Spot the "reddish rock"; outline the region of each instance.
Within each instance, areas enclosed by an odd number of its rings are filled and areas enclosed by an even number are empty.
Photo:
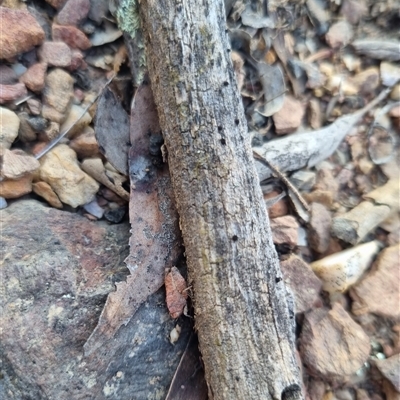
[[[400,249],[400,243],[382,250],[373,268],[365,278],[349,292],[354,301],[353,302],[352,310],[355,315],[362,315],[368,313],[373,313],[388,318],[396,320],[400,319],[400,289],[399,285],[400,279],[399,259]]]
[[[331,229],[332,218],[330,212],[322,204],[316,203],[312,203],[310,209],[311,207],[311,214],[309,234],[309,242],[312,249],[321,254],[326,252],[329,248],[331,235],[330,229]]]
[[[17,100],[27,95],[27,90],[24,84],[22,83],[15,83],[17,84],[9,85],[0,85],[0,104],[1,104],[12,101]]]
[[[288,210],[287,201],[284,197],[275,203],[271,205],[268,205],[268,200],[276,197],[280,195],[281,194],[277,191],[275,190],[271,192],[263,195],[264,199],[266,203],[267,207],[268,214],[270,219],[272,219],[283,216],[288,214]]]
[[[56,194],[48,183],[41,181],[39,182],[33,183],[33,192],[39,196],[45,199],[52,207],[60,209],[64,207],[62,203]]]
[[[3,85],[8,85],[13,84],[18,82],[18,77],[12,68],[9,67],[5,65],[0,65],[0,84]]]
[[[36,20],[28,11],[0,7],[1,34],[0,37],[0,59],[11,58],[21,53],[23,53],[42,43],[45,37],[45,33]]]
[[[293,216],[287,215],[289,216],[279,217],[274,219],[270,221],[273,239],[274,244],[287,247],[290,249],[294,248],[297,244],[298,238],[298,230],[299,226],[297,220]]]
[[[69,67],[71,64],[72,55],[71,57],[71,51],[67,44],[63,42],[44,42],[40,48],[38,53],[41,61],[51,66],[62,67]]]
[[[375,364],[384,377],[391,383],[396,391],[400,394],[400,354],[397,354],[387,359],[375,361]]]
[[[0,182],[0,196],[6,199],[12,199],[21,197],[31,192],[32,190],[32,175],[27,175],[17,180],[12,180],[6,179]]]
[[[370,350],[370,342],[368,337],[361,327],[355,322],[339,303],[334,303],[331,311],[324,309],[317,309],[305,314],[305,318],[301,335],[301,346],[302,360],[311,373],[331,381],[342,381],[362,367],[364,363],[368,358]]]
[[[54,41],[61,41],[65,43],[72,48],[83,50],[85,50],[91,47],[91,42],[82,31],[77,28],[73,26],[64,26],[53,24],[52,29],[52,36]]]
[[[326,40],[331,48],[338,48],[346,46],[351,40],[354,34],[352,26],[345,20],[334,23],[326,34]]]
[[[38,160],[37,160],[32,156],[26,153],[22,149],[17,149],[11,150],[5,149],[2,155],[2,167],[0,172],[2,177],[15,180],[33,172],[38,169],[40,165]]]
[[[79,159],[95,157],[100,155],[99,151],[99,147],[96,139],[94,131],[88,131],[90,132],[85,132],[70,141],[69,146],[76,152]]]
[[[314,273],[309,265],[296,255],[291,255],[288,259],[280,263],[285,283],[292,291],[295,299],[295,310],[296,314],[305,312],[314,306],[319,301],[319,293],[323,284]]]
[[[87,65],[84,59],[84,56],[81,51],[74,49],[71,53],[72,55],[71,64],[69,68],[70,71],[73,71],[79,69],[87,69]]]
[[[43,62],[37,63],[28,68],[28,70],[20,77],[20,81],[25,84],[27,88],[34,92],[40,92],[43,90],[45,82],[45,76],[47,69],[47,64]]]
[[[90,0],[68,0],[65,4],[61,11],[57,14],[57,22],[61,25],[79,25],[87,16],[89,12],[90,6]]]
[[[276,133],[279,135],[283,135],[285,134],[294,132],[300,125],[305,111],[302,103],[298,100],[290,96],[286,96],[282,108],[277,112],[273,115],[273,119],[275,126]]]
[[[47,0],[45,1],[53,7],[57,9],[59,9],[63,7],[67,0]]]

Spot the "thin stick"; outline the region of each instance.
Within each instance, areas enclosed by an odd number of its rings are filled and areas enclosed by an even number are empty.
[[[39,159],[59,143],[69,132],[83,117],[92,105],[96,102],[103,91],[111,82],[114,78],[115,76],[114,74],[106,83],[93,100],[87,105],[78,119],[73,122],[71,126],[52,141],[41,151],[36,155],[35,156],[36,159]]]
[[[305,210],[309,212],[310,210],[309,206],[298,191],[293,185],[279,169],[273,165],[267,160],[256,152],[254,150],[253,152],[253,157],[257,160],[259,161],[271,170],[277,177],[283,181],[286,186],[290,189],[301,204],[305,209]]]

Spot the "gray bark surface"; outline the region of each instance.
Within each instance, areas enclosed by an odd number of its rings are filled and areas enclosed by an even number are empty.
[[[293,324],[277,256],[272,242],[268,219],[253,159],[242,102],[238,92],[230,56],[230,46],[227,34],[223,1],[201,1],[141,0],[140,7],[148,68],[168,155],[168,160],[186,251],[190,283],[194,292],[195,319],[210,397],[216,399],[301,399],[301,381],[295,355]]]

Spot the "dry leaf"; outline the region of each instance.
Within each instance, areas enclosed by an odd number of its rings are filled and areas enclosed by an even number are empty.
[[[180,253],[181,238],[178,221],[178,216],[175,207],[169,173],[167,165],[162,163],[161,151],[157,154],[156,145],[160,135],[157,111],[154,102],[150,85],[145,82],[137,90],[132,104],[131,119],[131,137],[132,147],[129,153],[129,167],[131,183],[130,220],[132,228],[130,242],[130,254],[126,260],[130,274],[125,282],[118,282],[116,291],[109,294],[97,326],[84,346],[85,354],[90,354],[102,345],[106,341],[112,338],[121,326],[128,323],[141,304],[164,284],[164,273],[166,268],[172,267]]]
[[[181,315],[186,304],[187,296],[187,287],[186,282],[176,267],[172,267],[165,277],[166,299],[167,306],[170,314],[173,319],[177,318]]]

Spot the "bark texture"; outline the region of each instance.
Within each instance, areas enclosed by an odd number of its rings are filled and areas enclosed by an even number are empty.
[[[186,251],[190,282],[194,290],[195,319],[211,399],[302,399],[301,384],[294,348],[293,315],[290,311],[277,256],[272,242],[268,219],[253,160],[242,103],[238,92],[230,56],[230,45],[227,35],[223,0],[180,1],[164,0],[141,0],[140,7],[148,67],[168,154],[168,160]]]

